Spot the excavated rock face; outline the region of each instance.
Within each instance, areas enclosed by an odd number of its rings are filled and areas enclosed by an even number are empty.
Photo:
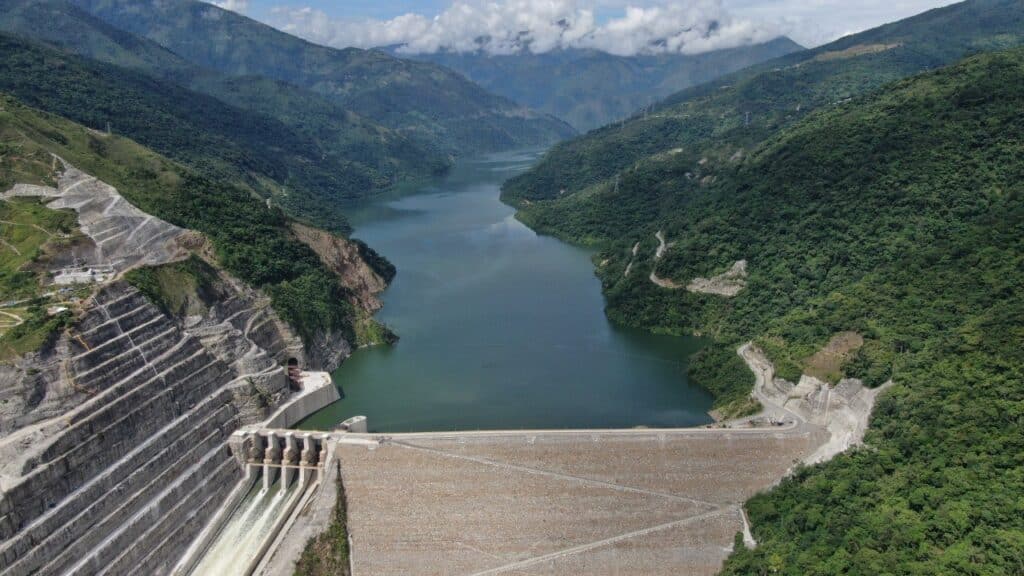
[[[0,573],[5,576],[73,574],[167,574],[240,479],[242,471],[228,451],[227,438],[241,426],[265,420],[292,395],[285,367],[292,359],[304,368],[332,371],[352,352],[342,333],[322,333],[305,344],[277,314],[264,294],[215,269],[209,290],[186,295],[188,305],[171,317],[124,281],[107,284],[82,305],[75,323],[38,351],[0,368]],[[188,252],[203,254],[203,238],[143,213],[125,201],[115,189],[63,162],[57,188],[17,185],[4,196],[54,196],[53,207],[76,209],[82,230],[93,240],[76,255],[88,264],[106,264],[118,272],[134,266],[167,264],[187,257]],[[344,281],[352,284],[355,304],[370,312],[380,306],[375,296],[386,284],[361,259],[356,247],[343,239],[302,227],[299,232]]]
[[[352,304],[367,312],[373,312],[380,309],[382,305],[377,295],[387,287],[387,282],[363,260],[356,245],[344,238],[336,236],[325,231],[295,223],[291,227],[297,238],[312,248],[329,268],[340,277],[342,284],[353,292]]]
[[[0,438],[39,421],[59,416],[70,406],[85,400],[85,394],[70,386],[63,377],[61,359],[69,356],[69,344],[66,337],[62,337],[54,344],[45,346],[41,350],[26,355],[10,365],[0,364]]]
[[[282,338],[271,353],[253,341],[272,342],[273,331],[259,329],[261,315],[239,303],[227,303],[217,314],[230,314],[221,324],[196,324],[194,334],[169,318],[134,289],[119,281],[100,290],[79,320],[54,347],[3,372],[4,413],[18,423],[0,442],[0,571],[6,575],[80,573],[165,574],[242,475],[226,448],[227,437],[241,425],[265,418],[289,394],[285,372],[273,354],[288,354],[287,340]],[[200,325],[222,330],[217,344],[214,329],[201,334]],[[46,366],[36,373],[27,367]]]

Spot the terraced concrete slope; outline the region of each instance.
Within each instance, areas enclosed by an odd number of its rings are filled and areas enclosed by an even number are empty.
[[[0,392],[4,397],[0,447],[0,569],[10,575],[78,573],[100,574],[163,573],[170,568],[241,476],[241,469],[227,452],[226,439],[239,426],[260,421],[291,395],[284,363],[291,358],[306,364],[302,342],[276,315],[265,297],[220,272],[215,303],[195,317],[172,318],[128,284],[116,280],[76,307],[81,315],[51,344],[11,365],[0,366]],[[135,264],[164,265],[183,254],[176,241],[189,233],[146,214],[126,202],[114,188],[66,164],[56,188],[20,185],[11,190],[14,195],[45,195],[80,212],[82,229],[96,242],[91,255],[118,270]]]
[[[180,184],[183,169],[123,139],[91,131],[2,98],[0,108],[0,180],[7,189],[0,202],[35,196],[50,202],[37,210],[71,209],[82,237],[55,245],[54,261],[70,261],[75,253],[86,265],[109,266],[114,277],[88,277],[82,285],[61,291],[39,276],[43,305],[32,304],[32,319],[41,334],[36,349],[0,363],[0,573],[5,575],[82,574],[167,574],[238,483],[243,470],[228,451],[227,438],[241,426],[263,421],[291,398],[301,383],[289,378],[286,364],[334,366],[352,350],[340,330],[313,333],[305,340],[278,314],[267,295],[220,269],[216,244],[202,234],[169,223],[128,202],[120,191],[166,202]],[[356,266],[358,249],[333,263],[335,267]],[[296,239],[290,246],[319,263],[317,254]],[[245,195],[242,205],[268,209]],[[225,190],[210,182],[203,191],[213,194]],[[208,209],[217,197],[204,197],[202,206]],[[81,170],[86,164],[103,177]]]
[[[174,560],[212,511],[209,503],[219,501],[241,473],[224,448],[227,435],[244,421],[234,396],[241,395],[239,374],[127,285],[114,284],[100,291],[88,305],[88,310],[52,349],[31,379],[43,387],[23,405],[25,417],[39,419],[8,434],[0,443],[3,464],[0,506],[0,568],[7,574],[58,574],[66,572],[125,574],[145,566],[150,574]],[[276,381],[278,388],[269,392],[280,397],[286,394],[285,377],[278,366],[279,379],[264,379],[264,386]]]

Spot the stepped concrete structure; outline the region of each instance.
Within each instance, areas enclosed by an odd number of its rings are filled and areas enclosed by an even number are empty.
[[[172,321],[127,284],[116,283],[100,290],[85,316],[77,322],[53,353],[65,357],[52,370],[36,409],[47,407],[44,416],[0,440],[0,573],[14,576],[34,574],[166,574],[246,474],[227,447],[232,433],[246,424],[256,424],[290,410],[290,399],[307,396],[291,392],[286,370],[239,329],[231,335],[246,352],[233,356],[204,342]],[[328,394],[305,409],[317,408],[338,398],[329,378],[316,377]],[[239,315],[237,322],[248,324],[252,315]]]
[[[117,190],[55,157],[57,187],[17,185],[1,195],[52,197],[49,207],[74,209],[86,237],[57,258],[87,266],[106,267],[115,278],[92,279],[94,294],[76,305],[73,323],[36,351],[0,367],[0,573],[5,576],[75,574],[168,574],[249,476],[228,447],[233,433],[244,426],[290,426],[309,413],[339,398],[327,373],[301,373],[300,366],[333,369],[351,348],[340,335],[320,335],[309,349],[278,316],[264,295],[219,271],[214,303],[199,303],[193,316],[172,318],[117,276],[133,266],[165,264],[187,257],[197,235],[146,214],[124,200]]]

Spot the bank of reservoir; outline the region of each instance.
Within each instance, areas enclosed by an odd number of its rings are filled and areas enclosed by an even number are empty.
[[[686,360],[700,345],[698,339],[655,335],[614,326],[604,317],[604,303],[589,251],[538,235],[514,219],[514,210],[499,201],[500,183],[535,161],[535,152],[492,156],[460,163],[443,182],[396,199],[382,199],[350,209],[355,233],[398,266],[398,275],[383,296],[384,308],[377,317],[398,332],[402,340],[395,346],[359,350],[333,374],[345,398],[304,421],[302,428],[328,429],[351,415],[368,415],[371,430],[383,432],[540,428],[598,428],[688,426],[709,422],[710,395],[686,381]]]

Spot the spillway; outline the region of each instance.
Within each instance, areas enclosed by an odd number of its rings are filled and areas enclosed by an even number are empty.
[[[262,482],[256,482],[199,562],[189,573],[193,575],[247,576],[252,570],[266,540],[273,537],[274,528],[283,520],[288,509],[300,498],[305,486],[295,483],[283,488],[279,479],[268,488],[264,488]]]

